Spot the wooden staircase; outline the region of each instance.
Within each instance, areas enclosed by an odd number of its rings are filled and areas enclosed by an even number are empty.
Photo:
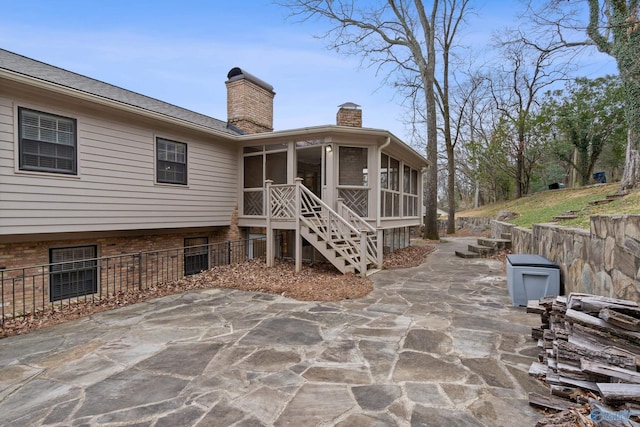
[[[477,240],[477,244],[472,244],[468,245],[467,251],[455,251],[455,255],[461,258],[487,258],[500,251],[512,248],[511,247],[511,235],[507,233],[503,233],[499,239],[484,238],[480,238]]]
[[[268,229],[277,228],[284,223],[296,222],[294,229],[343,274],[356,273],[365,276],[378,271],[382,265],[382,251],[381,244],[382,234],[341,202],[335,211],[298,181],[293,185],[267,185],[268,209]],[[299,259],[299,254],[295,257]]]

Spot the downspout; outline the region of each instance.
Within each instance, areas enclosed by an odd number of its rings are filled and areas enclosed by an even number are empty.
[[[383,231],[381,227],[381,215],[380,211],[381,205],[381,190],[380,186],[381,178],[381,158],[382,150],[389,146],[392,140],[387,135],[385,143],[378,147],[377,160],[377,184],[373,187],[377,189],[376,202],[376,228],[377,232],[376,239],[376,254],[377,268],[382,270],[383,262],[383,251],[384,247],[383,236]]]
[[[377,164],[377,185],[374,187],[377,188],[378,192],[376,199],[376,228],[379,228],[381,225],[381,216],[380,212],[381,204],[381,191],[380,187],[381,177],[381,158],[382,150],[389,146],[391,142],[391,138],[387,135],[385,143],[378,147]]]

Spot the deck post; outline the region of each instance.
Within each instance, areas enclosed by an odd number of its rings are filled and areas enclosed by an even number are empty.
[[[295,272],[301,272],[302,250],[301,223],[300,224],[301,208],[301,194],[300,187],[302,186],[303,178],[299,177],[295,177],[295,220],[296,224],[295,229]]]
[[[337,211],[339,215],[344,217],[343,209],[344,203],[344,198],[337,198],[336,201],[336,211]]]
[[[383,230],[381,227],[377,227],[377,235],[376,239],[377,253],[377,268],[382,269],[383,265],[383,263],[384,239],[383,241],[384,235]]]
[[[359,247],[360,253],[360,273],[361,277],[366,277],[368,260],[367,255],[367,229],[363,227],[360,231],[360,249]]]
[[[274,267],[274,232],[271,225],[271,185],[273,184],[273,180],[265,180],[265,198],[264,213],[266,217],[266,261],[267,267]]]

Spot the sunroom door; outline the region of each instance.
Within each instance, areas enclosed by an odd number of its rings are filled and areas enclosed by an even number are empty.
[[[338,197],[343,200],[345,205],[355,212],[358,215],[363,218],[369,217],[369,198],[370,194],[369,181],[369,164],[368,159],[369,155],[367,147],[360,147],[340,146],[338,149]]]
[[[320,198],[323,199],[323,178],[324,174],[323,159],[323,146],[319,145],[314,146],[304,147],[297,147],[296,152],[297,161],[296,164],[296,177],[302,178],[303,185]]]

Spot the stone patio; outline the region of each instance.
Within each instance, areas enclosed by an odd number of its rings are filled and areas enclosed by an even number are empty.
[[[108,312],[20,336],[0,340],[0,425],[5,426],[350,426],[532,426],[542,416],[528,405],[527,391],[549,392],[526,373],[537,352],[529,330],[539,322],[539,317],[510,306],[502,263],[494,260],[456,258],[453,251],[468,244],[473,238],[455,238],[439,244],[427,263],[415,268],[383,271],[373,276],[375,290],[363,299],[333,303],[302,302],[272,295],[214,289],[171,296]]]

